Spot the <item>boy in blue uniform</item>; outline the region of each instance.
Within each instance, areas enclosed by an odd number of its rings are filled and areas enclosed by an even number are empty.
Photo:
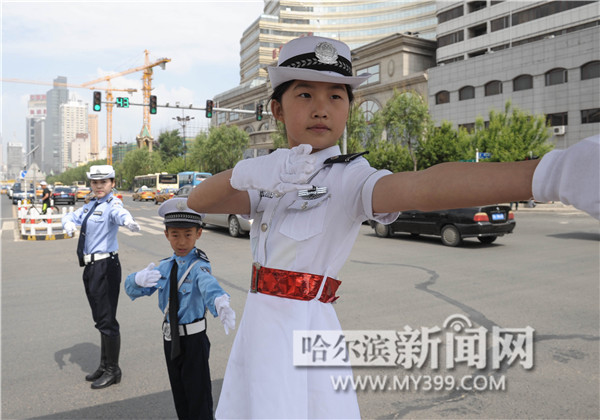
[[[143,270],[129,275],[125,282],[125,290],[132,300],[142,296],[150,296],[158,289],[159,308],[165,313],[163,325],[164,345],[164,352],[177,415],[181,419],[211,419],[213,415],[213,406],[210,373],[208,364],[210,345],[206,332],[205,311],[209,311],[220,319],[227,334],[235,325],[235,314],[229,304],[229,295],[225,293],[211,273],[211,267],[206,254],[194,246],[201,235],[202,215],[188,208],[186,198],[173,198],[163,203],[159,209],[159,215],[164,218],[165,228],[165,235],[174,252],[172,256],[162,260],[157,269],[152,262]],[[177,318],[177,327],[171,322]]]

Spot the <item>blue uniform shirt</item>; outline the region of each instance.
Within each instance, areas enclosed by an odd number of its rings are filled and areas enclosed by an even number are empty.
[[[157,268],[161,275],[155,287],[139,287],[135,282],[135,273],[128,275],[125,281],[125,290],[128,296],[133,300],[141,296],[150,296],[158,289],[158,304],[163,314],[169,300],[170,288],[169,276],[174,259],[178,265],[178,282],[190,264],[196,260],[200,260],[193,267],[179,289],[179,309],[178,314],[179,324],[188,324],[204,317],[207,310],[211,312],[214,317],[218,316],[214,303],[214,299],[226,293],[212,275],[210,264],[205,254],[201,251],[194,248],[185,257],[179,257],[174,254],[170,257],[162,260]]]
[[[119,226],[123,226],[125,221],[129,218],[133,219],[129,211],[124,209],[122,201],[111,193],[99,200],[100,204],[95,208],[93,213],[89,218],[87,222],[86,235],[84,250],[84,254],[92,254],[99,253],[114,252],[118,250],[117,234]],[[76,225],[81,225],[86,215],[93,207],[98,200],[94,197],[90,202],[74,212],[68,213],[62,218],[63,227],[68,222],[72,222]]]

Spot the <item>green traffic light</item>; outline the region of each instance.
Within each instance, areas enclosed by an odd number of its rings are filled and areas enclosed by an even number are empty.
[[[99,111],[101,110],[101,106],[97,104],[95,105],[94,106],[94,111]]]

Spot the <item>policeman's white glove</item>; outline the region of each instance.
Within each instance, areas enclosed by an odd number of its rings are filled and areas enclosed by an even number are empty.
[[[124,226],[128,228],[131,232],[138,232],[140,231],[140,227],[138,223],[136,222],[131,218],[127,218],[124,222]]]
[[[156,270],[153,261],[145,269],[140,271],[136,273],[135,277],[135,281],[138,286],[143,287],[154,287],[157,283],[161,276],[160,271]]]
[[[559,201],[573,206],[588,213],[596,219],[600,219],[600,171],[599,167],[600,147],[600,134],[587,138],[564,150],[554,150],[548,153],[542,158],[535,171],[533,177],[532,188],[535,201]]]
[[[71,237],[73,236],[76,229],[76,225],[72,222],[69,221],[64,224],[63,228],[68,236]]]
[[[312,187],[307,181],[315,169],[315,157],[311,155],[312,146],[303,144],[290,149],[279,149],[268,155],[240,161],[235,165],[230,182],[233,188],[240,190],[249,190],[253,189],[283,194],[289,192]]]
[[[220,320],[224,327],[225,332],[228,336],[229,330],[233,330],[235,327],[235,320],[236,316],[235,313],[229,304],[231,298],[225,294],[215,298],[214,303]]]

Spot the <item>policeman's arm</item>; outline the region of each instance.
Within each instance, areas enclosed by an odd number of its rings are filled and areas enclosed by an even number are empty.
[[[540,160],[530,160],[518,162],[472,163],[452,162],[439,164],[422,171],[394,173],[381,178],[376,184],[373,193],[372,204],[374,213],[385,213],[397,211],[416,210],[427,211],[526,200],[532,197],[532,177]]]
[[[230,181],[232,170],[230,169],[208,178],[193,189],[189,195],[187,203],[190,208],[201,213],[225,213],[250,214],[250,200],[247,192],[234,189],[231,185]]]

